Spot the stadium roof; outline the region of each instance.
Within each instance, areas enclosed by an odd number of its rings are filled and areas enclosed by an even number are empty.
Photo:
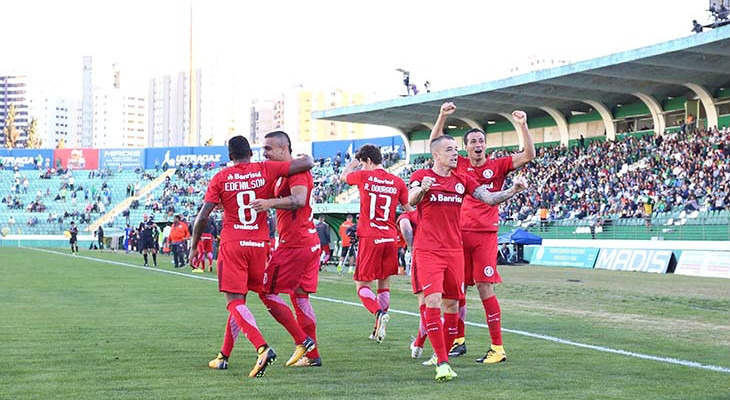
[[[511,110],[522,109],[532,116],[551,115],[559,125],[574,111],[584,112],[595,110],[601,113],[607,126],[612,121],[610,111],[617,105],[637,102],[637,98],[646,103],[660,129],[666,126],[655,118],[661,117],[661,99],[677,97],[693,92],[705,104],[709,93],[709,102],[718,88],[730,88],[730,25],[698,34],[646,47],[553,68],[474,85],[366,104],[313,112],[312,118],[390,126],[404,133],[431,126],[438,114],[440,105],[445,101],[454,101],[458,108],[457,118],[473,127],[485,127],[488,121],[510,119]],[[708,114],[708,123],[713,122],[712,115]]]

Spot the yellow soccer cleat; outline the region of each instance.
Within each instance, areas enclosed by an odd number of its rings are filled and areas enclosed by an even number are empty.
[[[450,381],[458,376],[453,370],[448,363],[444,362],[436,367],[436,373],[435,380],[439,382]]]
[[[304,355],[310,351],[314,350],[316,345],[313,339],[308,337],[300,344],[296,345],[295,351],[290,358],[286,363],[286,366],[291,366],[298,362]]]
[[[492,345],[490,349],[484,356],[476,360],[477,363],[490,364],[494,364],[507,361],[507,358],[503,346]]]
[[[276,354],[272,348],[267,345],[265,345],[258,349],[258,354],[256,363],[248,375],[250,378],[259,377],[263,376],[268,365],[274,362],[276,358]]]
[[[224,370],[227,369],[228,365],[228,358],[224,356],[223,355],[223,354],[219,352],[216,358],[210,361],[208,365],[212,369],[220,369]]]
[[[426,361],[422,362],[422,365],[427,366],[436,366],[438,363],[438,359],[436,354],[435,353]]]
[[[311,358],[305,356],[291,366],[296,367],[321,367],[322,365],[321,357]]]

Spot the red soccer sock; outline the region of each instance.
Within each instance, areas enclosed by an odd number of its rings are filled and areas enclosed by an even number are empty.
[[[375,314],[381,308],[376,300],[376,296],[368,286],[362,286],[358,291],[358,295],[362,303],[365,307],[370,313]]]
[[[447,348],[450,349],[453,343],[457,336],[458,328],[458,322],[459,318],[458,313],[444,313],[444,341]]]
[[[459,301],[458,322],[458,329],[457,333],[456,338],[465,338],[465,324],[467,312],[466,299],[464,298]]]
[[[229,315],[226,326],[223,343],[221,350],[221,353],[226,357],[230,357],[237,338],[240,332],[240,329],[235,321],[229,313]]]
[[[376,298],[378,303],[381,310],[387,312],[389,308],[390,302],[390,290],[387,288],[383,289],[378,289]]]
[[[493,346],[494,345],[502,345],[501,316],[501,311],[499,303],[496,297],[494,295],[482,301],[486,316],[487,323]]]
[[[440,316],[441,312],[440,308],[431,308],[427,307],[425,310],[425,325],[428,336],[438,360],[438,363],[444,362],[448,362],[448,351],[444,339],[443,328]]]
[[[290,295],[290,299],[296,312],[298,324],[308,337],[312,338],[317,343],[317,347],[305,355],[309,358],[312,359],[320,357],[318,349],[319,343],[317,342],[316,327],[317,320],[309,299],[309,294],[305,293],[298,293]]]
[[[241,299],[237,299],[228,303],[227,308],[242,332],[243,332],[245,336],[257,350],[262,346],[267,344],[258,328],[254,317],[246,305],[245,300]]]
[[[275,294],[260,294],[259,297],[275,320],[284,327],[294,340],[295,344],[301,344],[305,340],[307,336],[297,323],[297,322],[289,307],[279,295]]]
[[[419,328],[418,333],[414,342],[413,345],[417,347],[423,347],[427,336],[426,330],[424,322],[425,318],[425,311],[426,307],[423,303],[420,307]]]

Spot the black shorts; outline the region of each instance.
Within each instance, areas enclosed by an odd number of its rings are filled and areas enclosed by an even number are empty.
[[[73,238],[70,238],[69,241],[70,244],[75,244],[77,243],[77,239]]]
[[[342,246],[341,248],[341,252],[340,257],[345,257],[350,248],[350,246]]]
[[[149,238],[151,239],[143,239],[141,243],[141,249],[146,250],[152,249],[156,249],[157,247],[153,239]]]

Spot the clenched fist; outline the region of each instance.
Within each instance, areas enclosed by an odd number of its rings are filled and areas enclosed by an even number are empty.
[[[517,123],[521,125],[525,125],[527,121],[527,114],[523,111],[520,110],[516,110],[512,112],[512,116]]]

